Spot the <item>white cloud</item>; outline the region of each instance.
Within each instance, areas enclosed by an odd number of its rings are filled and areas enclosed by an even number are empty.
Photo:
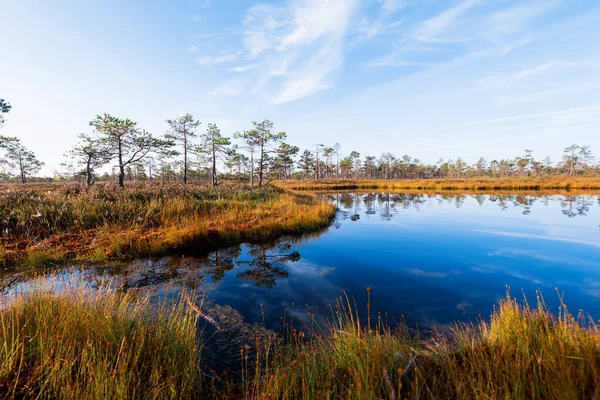
[[[271,97],[275,103],[283,103],[299,99],[323,90],[333,88],[332,74],[343,64],[343,55],[344,41],[350,21],[356,9],[356,0],[339,0],[332,2],[324,2],[320,0],[305,0],[280,7],[263,4],[256,5],[249,10],[245,18],[244,45],[250,59],[260,57],[264,59],[255,91],[270,89],[277,92]],[[272,81],[272,77],[280,77],[275,85]]]
[[[565,69],[574,68],[588,68],[597,69],[597,60],[578,60],[572,61],[559,59],[559,60],[548,61],[538,65],[530,67],[524,69],[510,74],[496,75],[484,77],[477,80],[476,83],[481,85],[492,86],[507,85],[505,84],[513,83],[539,76],[551,70],[561,68]]]
[[[190,21],[191,20],[194,22],[198,22],[202,21],[202,17],[197,15],[194,15],[190,17]]]
[[[521,31],[531,26],[531,24],[536,18],[549,11],[555,8],[560,4],[560,0],[541,0],[543,1],[525,2],[518,2],[518,4],[512,7],[490,13],[488,17],[482,20],[483,27],[486,31],[502,35],[510,35]]]
[[[555,61],[556,62],[549,62],[533,67],[522,70],[512,74],[500,76],[490,76],[482,78],[476,81],[478,84],[489,85],[501,85],[530,78],[537,76],[554,67],[559,63]]]
[[[197,65],[204,67],[209,67],[220,64],[231,62],[237,60],[240,54],[234,53],[225,54],[218,56],[213,57],[207,56],[197,58],[196,61]]]
[[[474,230],[472,231],[477,232],[495,235],[512,237],[537,240],[554,241],[573,243],[577,244],[581,244],[596,247],[600,247],[600,242],[596,242],[592,241],[575,239],[566,237],[560,237],[544,235],[532,234],[517,232],[491,231],[483,230]]]
[[[302,4],[298,4],[294,9],[293,28],[291,32],[284,37],[278,49],[279,52],[293,46],[306,46],[311,44],[316,40],[323,37],[336,39],[342,37],[345,33],[348,22],[354,8],[354,1],[350,0],[339,0],[335,2],[328,3],[321,0],[307,0]]]
[[[551,117],[558,116],[562,116],[577,115],[590,112],[595,113],[600,112],[600,104],[593,104],[585,106],[538,113],[524,114],[515,116],[498,118],[494,119],[479,121],[472,124],[494,124],[499,123],[533,119]]]
[[[506,95],[502,95],[492,96],[491,100],[505,104],[518,104],[534,102],[542,100],[560,95],[576,93],[580,93],[588,91],[596,90],[600,88],[600,83],[586,82],[578,83],[578,84],[549,89],[530,93],[514,93]]]
[[[324,90],[332,89],[335,85],[327,80],[328,75],[340,65],[342,60],[341,50],[334,45],[324,47],[299,69],[290,73],[287,78],[281,90],[274,99],[274,103],[284,103],[296,100]]]
[[[187,51],[192,52],[196,52],[198,51],[198,47],[194,45],[191,45],[187,47]]]
[[[255,63],[254,64],[250,64],[236,67],[228,68],[228,71],[236,72],[240,73],[255,69],[261,64]]]
[[[423,22],[418,28],[413,31],[413,36],[420,41],[434,41],[444,31],[455,23],[457,19],[469,11],[471,8],[480,3],[481,0],[465,0],[464,2],[439,14],[434,17]]]
[[[211,96],[239,96],[243,94],[243,89],[244,81],[240,78],[236,78],[238,79],[234,79],[227,81],[223,82],[214,89],[207,94]]]
[[[426,277],[439,278],[445,278],[449,275],[448,273],[444,273],[431,271],[426,271],[421,269],[415,268],[411,268],[413,269],[406,269],[405,271],[409,274],[416,276]]]
[[[202,34],[194,34],[190,35],[190,38],[195,39],[204,39],[215,38],[219,36],[218,34],[212,33],[206,33]]]
[[[244,34],[244,45],[248,51],[251,57],[256,57],[269,50],[275,47],[283,30],[287,24],[285,10],[279,7],[265,4],[259,4],[252,7],[247,13],[244,22],[245,29]]]
[[[402,9],[407,5],[407,1],[405,0],[380,0],[378,1],[382,4],[381,6],[384,11],[390,13],[395,12]]]
[[[381,17],[373,20],[365,17],[358,22],[352,34],[356,36],[355,40],[353,44],[358,44],[363,42],[363,41],[372,39],[383,34],[391,34],[400,32],[399,28],[403,25],[403,20],[399,20],[391,22],[387,22],[385,15]]]

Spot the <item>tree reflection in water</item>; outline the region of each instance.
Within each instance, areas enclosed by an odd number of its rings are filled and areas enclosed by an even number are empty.
[[[156,259],[139,260],[109,268],[99,268],[95,273],[108,274],[116,278],[122,288],[140,288],[169,282],[178,285],[182,285],[192,290],[198,289],[197,284],[209,281],[215,284],[219,284],[230,270],[239,269],[235,275],[238,279],[252,282],[255,286],[271,288],[275,286],[278,279],[286,278],[290,275],[285,264],[289,262],[298,262],[301,258],[300,253],[293,247],[294,238],[267,244],[249,244],[233,246],[215,251],[203,258],[189,257],[167,257]]]
[[[121,271],[124,287],[142,287],[168,281],[172,282],[177,281],[193,289],[198,283],[209,281],[216,285],[223,280],[229,271],[235,270],[235,278],[248,281],[258,287],[274,288],[278,279],[285,279],[290,275],[285,263],[299,261],[301,256],[293,245],[297,239],[289,239],[267,244],[250,244],[234,246],[215,251],[203,258],[190,258],[174,257],[144,262],[141,268],[138,262]],[[338,205],[339,212],[334,225],[335,229],[339,229],[345,221],[358,221],[363,216],[367,218],[380,218],[386,222],[397,217],[404,210],[413,210],[421,213],[424,206],[437,203],[451,205],[460,209],[471,198],[475,201],[474,205],[496,204],[502,211],[514,208],[521,209],[524,215],[535,214],[538,205],[548,206],[553,203],[560,206],[557,211],[570,218],[585,216],[596,203],[600,204],[600,197],[596,195],[578,195],[572,194],[550,195],[538,195],[526,193],[510,194],[499,193],[470,195],[446,193],[442,194],[416,193],[373,192],[369,193],[344,193],[324,195],[321,197]]]
[[[203,273],[211,278],[213,283],[219,283],[228,271],[238,268],[246,268],[236,273],[237,279],[252,281],[255,286],[271,288],[275,286],[277,279],[286,278],[290,275],[284,263],[298,261],[301,257],[298,251],[294,249],[290,240],[268,244],[246,244],[246,253],[242,255],[242,246],[235,246],[213,252],[199,265]]]
[[[370,192],[372,193],[344,193],[333,195],[323,195],[322,198],[336,203],[342,215],[338,220],[336,228],[340,227],[339,220],[348,219],[355,221],[359,220],[361,213],[368,215],[376,214],[378,205],[380,215],[383,220],[391,220],[394,215],[398,215],[398,209],[412,209],[419,211],[424,204],[433,202],[453,204],[457,208],[461,208],[471,196],[481,207],[488,201],[496,204],[502,211],[511,208],[521,208],[524,215],[529,215],[533,212],[532,207],[536,203],[548,206],[552,200],[560,200],[562,214],[568,217],[585,216],[596,200],[600,206],[600,196],[588,194],[574,195],[542,195],[521,193],[513,194],[476,194],[472,195],[445,193],[437,194],[419,193]]]
[[[275,245],[252,245],[248,252],[253,258],[249,261],[238,261],[236,265],[247,265],[247,270],[236,273],[237,278],[253,281],[256,287],[264,286],[270,289],[275,286],[277,278],[286,278],[290,275],[285,265],[286,262],[297,262],[301,257],[297,250],[292,250],[292,246],[290,242],[283,242]]]
[[[593,201],[587,199],[582,196],[564,196],[563,200],[561,201],[562,213],[570,218],[577,216],[585,216],[593,204]],[[600,196],[599,201],[600,203]]]
[[[206,261],[202,266],[204,272],[209,275],[213,283],[219,283],[223,278],[226,272],[232,270],[236,265],[236,261],[242,251],[242,249],[240,245],[218,250],[212,253],[208,256]]]

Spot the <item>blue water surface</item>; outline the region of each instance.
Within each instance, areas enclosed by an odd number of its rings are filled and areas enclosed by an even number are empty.
[[[205,292],[212,303],[228,305],[239,311],[248,322],[265,322],[268,327],[276,328],[284,311],[293,309],[296,319],[309,323],[312,317],[320,321],[331,315],[331,308],[345,292],[355,302],[362,316],[366,319],[367,287],[371,290],[371,316],[380,315],[392,323],[403,318],[411,325],[426,327],[458,321],[474,321],[480,318],[488,318],[498,300],[505,296],[509,287],[512,296],[535,303],[538,289],[550,308],[557,311],[562,293],[569,310],[576,315],[580,309],[600,319],[600,197],[592,195],[563,195],[543,196],[521,195],[437,195],[372,192],[322,195],[338,206],[338,214],[332,226],[323,232],[301,239],[288,239],[269,245],[245,245],[235,248],[231,264],[215,275],[215,270],[227,257],[227,251],[221,251],[202,261],[204,267],[192,267],[192,276],[202,276],[195,289]]]
[[[534,303],[539,290],[550,309],[558,310],[560,294],[574,315],[582,309],[597,321],[600,315],[600,195],[454,195],[371,192],[325,194],[323,198],[338,206],[337,217],[330,227],[321,232],[299,238],[287,238],[268,244],[246,244],[221,250],[204,257],[173,257],[156,260],[141,260],[124,265],[98,266],[75,273],[94,283],[106,277],[120,280],[120,286],[152,291],[159,298],[174,296],[183,288],[202,294],[206,307],[225,306],[237,311],[246,323],[261,323],[271,330],[281,327],[283,314],[288,319],[292,309],[296,323],[303,324],[327,320],[340,296],[347,296],[356,305],[364,321],[367,317],[368,287],[370,291],[372,320],[379,315],[392,324],[403,318],[410,326],[428,328],[457,321],[475,321],[479,318],[488,318],[498,300],[506,295],[508,286],[512,296]]]

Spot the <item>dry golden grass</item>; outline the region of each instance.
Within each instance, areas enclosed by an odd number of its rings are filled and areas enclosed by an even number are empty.
[[[131,293],[123,294],[105,287],[96,290],[68,289],[57,292],[50,289],[51,285],[34,282],[34,288],[18,295],[0,309],[0,398],[109,399],[193,398],[201,395],[200,346],[197,340],[197,315],[184,306],[184,301],[150,307],[147,298],[136,298]]]
[[[543,176],[545,177],[474,178],[461,179],[383,180],[336,180],[304,181],[282,181],[275,183],[280,187],[292,190],[334,190],[357,189],[431,190],[440,191],[469,191],[528,190],[532,191],[547,190],[591,190],[600,191],[600,177]]]
[[[419,340],[404,327],[392,330],[379,321],[373,329],[360,325],[358,317],[350,304],[340,303],[334,315],[334,323],[321,332],[307,338],[293,332],[290,344],[281,348],[263,349],[262,359],[265,366],[263,371],[244,385],[244,397],[255,399],[319,399],[324,398],[363,399],[538,399],[600,399],[600,329],[590,320],[574,318],[563,304],[557,316],[550,313],[540,297],[536,308],[520,305],[513,299],[507,298],[501,301],[488,322],[484,321],[474,324],[457,324],[436,333],[430,338]]]
[[[215,190],[204,186],[160,185],[141,184],[128,186],[124,191],[113,185],[99,185],[87,191],[76,185],[4,186],[0,192],[0,227],[3,233],[0,242],[0,263],[5,266],[26,265],[31,266],[56,265],[75,260],[90,260],[123,259],[141,256],[162,255],[185,250],[204,252],[245,241],[270,239],[287,234],[299,234],[320,229],[328,225],[335,213],[335,207],[308,195],[301,195],[273,187],[254,189],[244,186],[224,185]]]
[[[122,398],[309,399],[516,399],[600,399],[600,328],[583,316],[573,317],[563,304],[557,314],[551,314],[540,297],[535,309],[508,297],[500,302],[488,321],[471,324],[456,324],[436,332],[430,337],[420,338],[403,326],[393,329],[377,318],[371,326],[361,325],[355,306],[346,298],[340,300],[332,315],[332,321],[324,326],[313,323],[301,332],[290,326],[284,339],[271,334],[266,341],[257,339],[254,349],[240,348],[240,368],[219,378],[201,371],[201,345],[197,338],[197,307],[188,307],[190,296],[156,306],[141,298],[101,286],[98,290],[72,288],[56,292],[39,283],[28,291],[19,293],[0,309],[0,398]],[[256,358],[248,358],[249,352],[257,354]]]

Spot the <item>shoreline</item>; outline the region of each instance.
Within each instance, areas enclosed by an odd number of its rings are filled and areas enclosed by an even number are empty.
[[[441,179],[430,179],[374,180],[349,180],[345,179],[339,180],[321,180],[317,181],[311,180],[291,180],[273,182],[277,186],[285,189],[301,191],[346,190],[361,189],[382,189],[405,190],[434,191],[463,191],[467,192],[496,191],[530,191],[534,192],[559,190],[568,192],[575,191],[584,191],[600,193],[600,177],[541,177],[537,178],[527,177],[513,177],[499,179],[491,178]]]
[[[108,260],[128,260],[140,257],[163,256],[181,252],[205,253],[225,247],[246,242],[270,240],[287,235],[298,235],[317,231],[328,227],[336,214],[335,206],[307,194],[300,194],[271,186],[260,188],[250,188],[244,185],[225,185],[216,190],[197,185],[134,185],[122,190],[110,185],[94,187],[89,192],[76,185],[58,185],[52,191],[46,186],[35,189],[14,187],[0,192],[0,210],[7,210],[2,229],[15,231],[14,235],[2,236],[0,243],[0,266],[6,269],[27,266],[34,267],[54,266],[74,262],[104,262]]]

